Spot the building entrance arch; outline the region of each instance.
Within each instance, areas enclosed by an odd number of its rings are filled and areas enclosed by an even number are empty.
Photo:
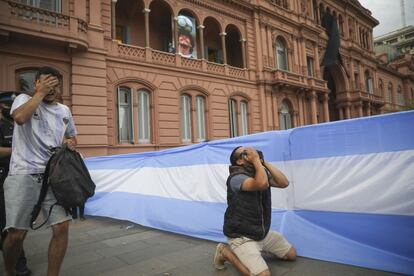
[[[323,68],[324,75],[323,73],[323,79],[327,81],[329,91],[328,95],[329,99],[328,103],[329,109],[329,117],[330,121],[337,121],[341,119],[340,112],[341,104],[347,101],[347,91],[349,91],[348,83],[346,81],[346,73],[342,66],[338,65]]]

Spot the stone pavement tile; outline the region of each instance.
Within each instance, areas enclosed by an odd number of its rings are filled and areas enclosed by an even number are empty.
[[[181,250],[186,247],[188,247],[188,243],[180,241],[172,240],[170,242],[152,246],[132,252],[124,254],[117,256],[124,261],[129,264],[135,264],[139,262],[153,258],[159,258],[159,257],[176,251]]]
[[[110,258],[105,258],[95,261],[86,263],[75,267],[71,267],[67,269],[62,269],[61,276],[85,276],[96,275],[100,273],[111,271],[120,268],[124,267],[127,265],[117,257],[108,257]]]
[[[133,242],[122,244],[117,246],[109,247],[108,246],[105,248],[99,249],[95,252],[105,257],[115,256],[124,254],[129,253],[140,250],[140,251],[144,250],[149,247],[151,246],[141,241],[135,241],[137,242]]]
[[[103,240],[105,241],[102,242],[111,247],[133,242],[147,240],[153,238],[157,238],[163,234],[162,232],[154,231],[143,231],[145,232],[140,232],[126,235],[119,237]]]

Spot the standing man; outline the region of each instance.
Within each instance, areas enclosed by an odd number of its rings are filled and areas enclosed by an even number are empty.
[[[14,99],[18,95],[14,92],[4,92],[0,94],[0,112],[1,110],[0,119],[0,239],[0,246],[2,247],[3,241],[6,237],[7,232],[2,232],[5,226],[6,220],[4,196],[3,187],[4,182],[8,174],[9,170],[10,159],[12,143],[13,129],[14,124],[13,120],[10,115],[10,109]],[[22,249],[16,265],[16,276],[27,276],[31,274],[31,272],[27,266],[27,260],[25,256],[24,250]]]
[[[222,244],[218,244],[214,260],[216,268],[224,268],[224,261],[228,261],[233,264],[238,271],[244,275],[251,275],[270,276],[271,274],[269,269],[261,254],[262,250],[270,253],[281,259],[292,261],[296,259],[296,251],[282,235],[275,231],[270,231],[271,219],[271,187],[286,188],[289,182],[285,175],[275,167],[263,159],[263,154],[259,155],[258,151],[253,148],[237,147],[232,152],[230,158],[230,175],[227,180],[227,200],[228,206],[225,213],[223,231],[228,240],[231,250],[226,246]]]
[[[57,102],[61,93],[62,75],[52,67],[41,67],[36,75],[35,91],[33,98],[23,93],[15,99],[10,112],[15,122],[9,177],[5,179],[4,187],[6,210],[6,223],[5,230],[9,231],[3,246],[3,252],[6,276],[11,276],[15,274],[14,268],[22,248],[23,242],[30,227],[31,213],[38,199],[42,184],[43,174],[47,163],[52,153],[53,148],[58,147],[65,143],[73,150],[76,144],[76,130],[72,116],[68,107]],[[48,259],[48,276],[58,276],[67,247],[69,222],[71,218],[61,206],[54,206],[48,221],[53,233],[49,246]],[[43,214],[47,215],[49,208],[57,201],[49,188],[42,206]]]

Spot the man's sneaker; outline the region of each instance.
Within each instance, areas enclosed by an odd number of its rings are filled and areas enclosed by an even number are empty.
[[[16,276],[29,276],[31,275],[31,271],[30,270],[27,266],[27,261],[25,257],[20,257],[16,265]]]
[[[215,254],[214,256],[213,263],[216,269],[221,270],[226,268],[224,264],[225,260],[224,259],[223,252],[225,245],[221,243],[219,243],[216,248]]]

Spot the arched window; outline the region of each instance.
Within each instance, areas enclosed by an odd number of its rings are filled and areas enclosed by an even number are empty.
[[[24,69],[16,71],[16,89],[20,91],[34,91],[35,89],[35,78],[38,71],[38,68],[26,68],[28,69]]]
[[[132,92],[130,88],[126,87],[119,87],[118,90],[118,138],[120,143],[133,143],[132,109],[132,103],[131,98]]]
[[[181,97],[181,131],[182,141],[185,142],[191,142],[192,137],[191,134],[192,131],[191,126],[191,99],[189,95],[183,94]]]
[[[397,89],[397,94],[398,104],[401,105],[405,105],[405,102],[404,95],[403,95],[401,86],[399,85]]]
[[[371,75],[369,71],[367,69],[365,72],[365,91],[368,93],[372,94],[373,92],[373,84]]]
[[[284,100],[281,105],[280,112],[280,117],[279,115],[280,121],[280,129],[283,130],[289,129],[292,128],[292,124],[291,111],[288,102]]]
[[[388,85],[388,93],[387,98],[388,102],[393,103],[393,86],[391,82]]]
[[[205,141],[207,139],[206,122],[206,100],[205,96],[198,92],[194,91],[186,91],[186,93],[181,95],[181,130],[182,142],[186,143],[199,142]]]
[[[384,97],[384,85],[382,79],[379,79],[379,84],[378,84],[380,95],[380,96]]]
[[[277,59],[278,69],[288,71],[288,61],[287,50],[284,42],[280,37],[276,39],[276,53]]]
[[[230,137],[235,137],[241,135],[245,135],[249,134],[249,121],[248,102],[245,98],[238,96],[230,99],[229,102],[229,113],[230,133]]]
[[[129,143],[133,144],[140,143],[144,144],[151,143],[151,93],[138,84],[134,83],[129,83],[118,87],[118,139],[119,143]]]

